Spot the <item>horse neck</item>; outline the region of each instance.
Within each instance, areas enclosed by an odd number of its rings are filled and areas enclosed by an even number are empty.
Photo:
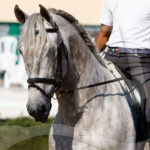
[[[72,25],[68,25],[67,28],[63,27],[63,29],[60,29],[65,44],[68,50],[68,70],[67,74],[64,79],[62,85],[61,90],[67,90],[74,89],[81,86],[85,86],[91,84],[103,81],[105,81],[106,75],[108,72],[98,61],[89,49],[86,43],[85,42],[76,31]],[[59,95],[59,91],[57,94],[61,97],[59,97],[59,113],[63,119],[64,122],[67,123],[66,122],[70,123],[70,119],[73,124],[78,120],[80,115],[82,112],[81,108],[86,102],[88,98],[93,96],[93,95],[95,91],[92,87],[92,89],[86,89],[83,91],[77,91],[72,93]],[[64,22],[65,26],[68,23]],[[71,120],[74,118],[74,121]],[[62,26],[62,21],[61,24]]]
[[[70,56],[74,66],[75,70],[75,72],[77,72],[79,78],[78,79],[78,83],[77,81],[76,87],[80,87],[89,85],[105,81],[111,78],[111,76],[108,70],[99,62],[91,51],[88,47],[84,40],[77,34],[72,36],[68,38],[68,40],[70,47]],[[81,106],[86,102],[89,97],[92,97],[95,92],[94,88],[89,88],[79,91],[76,92],[76,99],[78,99],[78,105]],[[104,90],[101,88],[99,88],[99,90]]]

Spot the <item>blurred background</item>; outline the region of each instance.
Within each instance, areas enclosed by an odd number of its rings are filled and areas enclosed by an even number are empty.
[[[39,12],[39,4],[41,4],[47,8],[55,8],[63,10],[71,14],[81,22],[85,28],[90,35],[93,40],[97,34],[100,28],[99,23],[99,19],[101,7],[102,0],[54,0],[27,0],[23,1],[17,0],[6,0],[2,2],[1,0],[0,5],[0,150],[20,150],[18,149],[27,150],[31,149],[42,150],[48,150],[48,137],[50,125],[52,121],[56,114],[58,105],[56,100],[52,100],[52,110],[49,119],[46,124],[37,123],[31,118],[29,116],[26,109],[26,106],[28,94],[27,92],[28,86],[26,82],[27,76],[24,67],[24,63],[21,56],[19,54],[17,48],[21,26],[17,22],[14,13],[14,8],[17,3],[22,10],[28,14]]]

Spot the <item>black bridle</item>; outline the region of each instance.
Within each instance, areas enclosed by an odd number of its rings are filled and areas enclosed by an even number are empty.
[[[35,88],[41,92],[42,94],[48,98],[51,98],[56,91],[60,86],[62,81],[62,54],[64,50],[65,54],[67,53],[67,49],[63,41],[63,39],[58,27],[56,24],[57,23],[54,23],[53,28],[45,29],[47,33],[57,33],[57,46],[58,44],[57,51],[57,67],[56,72],[54,76],[54,79],[48,78],[28,78],[27,83],[28,81],[29,86],[27,87],[31,88],[29,87]],[[40,86],[36,85],[40,83],[42,84],[53,85],[54,85],[54,89],[49,93],[46,93]],[[35,30],[35,35],[39,34],[39,30]]]

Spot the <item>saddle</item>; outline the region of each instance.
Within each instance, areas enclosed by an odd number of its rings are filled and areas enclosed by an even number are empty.
[[[139,81],[133,77],[127,76],[121,72],[117,66],[111,62],[107,61],[105,63],[106,68],[116,77],[114,78],[123,78],[123,80],[120,80],[120,83],[122,87],[125,91],[130,97],[130,104],[134,106],[136,114],[136,133],[137,133],[136,142],[140,142],[146,140],[150,137],[150,133],[148,136],[148,127],[145,115],[145,108],[146,104],[145,93],[143,87]]]

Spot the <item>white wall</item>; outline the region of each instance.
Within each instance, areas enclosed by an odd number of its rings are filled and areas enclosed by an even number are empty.
[[[48,8],[56,8],[64,10],[70,13],[78,19],[81,23],[86,24],[94,24],[98,25],[99,23],[99,18],[101,7],[102,0],[0,0],[0,21],[3,22],[16,22],[16,20],[14,14],[14,8],[15,4],[18,4],[23,10],[29,14],[34,12],[38,12],[39,10],[39,9],[38,5],[41,4]]]

